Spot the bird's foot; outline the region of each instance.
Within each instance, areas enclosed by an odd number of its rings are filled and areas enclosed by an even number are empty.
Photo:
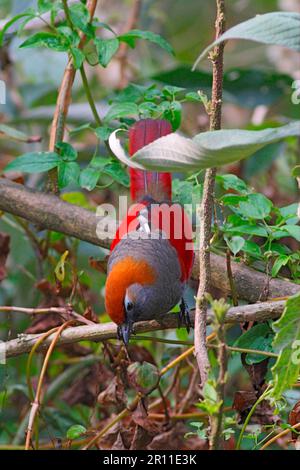
[[[188,306],[183,297],[182,298],[180,304],[180,308],[178,320],[179,327],[183,326],[186,327],[187,333],[189,333],[192,326],[191,320],[190,318],[190,314]]]
[[[121,330],[121,325],[118,325],[117,328],[117,339],[121,341],[124,341],[123,337],[122,328]]]

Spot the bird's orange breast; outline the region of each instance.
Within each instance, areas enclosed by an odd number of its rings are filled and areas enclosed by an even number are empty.
[[[152,267],[144,260],[135,259],[131,256],[128,256],[117,262],[113,266],[107,278],[105,290],[105,298],[106,310],[112,320],[117,324],[123,323],[125,314],[124,309],[124,300],[127,288],[134,283],[138,283],[144,285],[152,285],[155,281],[155,273]]]

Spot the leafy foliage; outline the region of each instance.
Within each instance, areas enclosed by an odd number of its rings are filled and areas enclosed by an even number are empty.
[[[197,135],[192,139],[185,138],[176,134],[171,134],[161,138],[146,146],[135,154],[132,159],[126,161],[128,165],[134,167],[136,163],[150,169],[155,169],[161,171],[193,171],[223,165],[235,162],[248,157],[268,144],[272,143],[291,136],[297,136],[299,132],[299,122],[294,122],[281,127],[266,129],[259,131],[250,131],[234,129],[205,132]]]
[[[120,32],[120,24],[124,23],[124,4],[119,1],[118,10],[104,12],[111,25],[91,16],[84,1],[72,2],[37,0],[35,8],[19,12],[7,1],[0,4],[0,14],[9,18],[0,32],[1,70],[9,80],[7,101],[0,126],[1,148],[1,173],[4,166],[5,177],[41,190],[45,188],[46,172],[57,175],[62,200],[93,211],[100,202],[114,202],[118,193],[129,187],[128,164],[136,167],[177,171],[173,184],[173,199],[186,205],[196,230],[200,223],[196,215],[203,191],[203,169],[217,165],[221,168],[216,179],[215,211],[212,227],[211,251],[233,257],[234,266],[245,264],[266,274],[261,293],[265,296],[272,277],[300,283],[299,208],[295,200],[299,170],[296,138],[299,133],[299,117],[293,101],[298,92],[292,77],[287,74],[291,58],[276,56],[276,70],[271,70],[270,54],[261,58],[255,49],[254,60],[246,51],[227,47],[229,69],[224,71],[223,90],[223,131],[205,132],[213,106],[211,99],[212,73],[202,70],[191,72],[193,45],[213,36],[211,26],[202,19],[193,34],[193,15],[187,16],[193,2],[172,2],[172,10],[166,11],[165,2],[156,2],[149,11],[143,7],[140,22],[160,29],[161,21],[168,18],[165,28],[174,48],[159,34],[138,29],[138,21],[126,32]],[[288,430],[297,422],[296,404],[288,418],[292,399],[298,399],[297,390],[289,391],[299,376],[299,295],[287,300],[285,312],[277,322],[258,323],[242,334],[239,326],[222,331],[229,368],[220,380],[220,332],[229,304],[243,301],[234,299],[209,299],[216,315],[210,327],[216,335],[209,349],[211,372],[199,403],[192,354],[181,350],[193,337],[182,329],[164,332],[154,338],[136,337],[125,352],[117,342],[95,343],[90,341],[56,347],[47,366],[42,388],[40,418],[33,431],[32,444],[47,447],[73,448],[93,439],[98,430],[108,428],[104,445],[108,448],[159,448],[205,449],[212,430],[207,421],[215,422],[221,415],[220,441],[223,448],[233,448],[242,423],[251,415],[251,427],[242,430],[239,441],[244,449],[259,449],[269,436],[282,428]],[[57,232],[47,232],[20,218],[0,213],[0,303],[50,309],[47,314],[3,316],[0,325],[1,339],[22,333],[44,333],[73,318],[73,324],[108,321],[103,302],[105,278],[106,253],[92,246]],[[40,375],[41,358],[33,351],[27,364],[24,355],[0,365],[0,441],[7,447],[23,444],[30,408]],[[299,50],[299,13],[267,12],[233,27],[206,49],[199,59],[220,41],[240,38]],[[168,119],[175,133],[146,147],[129,160],[122,148],[121,162],[112,155],[107,143],[119,128],[126,140],[128,128],[137,120],[145,118]],[[56,104],[60,64],[71,62],[83,81],[75,80],[72,90],[72,111],[65,119],[58,119],[58,132],[64,126],[64,141],[57,141],[53,152],[46,151],[53,108]],[[123,426],[109,427],[121,415],[126,416]],[[272,397],[276,410],[259,395],[268,387],[264,397]],[[237,15],[233,2],[227,2],[230,17]],[[20,51],[16,53],[15,34],[22,37]],[[27,24],[32,20],[40,24],[39,30]],[[268,10],[267,3],[261,0],[260,11]],[[18,80],[16,84],[12,70],[16,63]],[[154,402],[156,408],[150,419],[148,412]],[[189,291],[190,303],[194,302],[194,292]],[[61,309],[62,314],[53,313],[52,307]],[[165,419],[169,413],[171,418],[166,429]],[[87,105],[92,108],[93,115],[86,113]],[[225,382],[225,397],[219,394]],[[254,12],[246,7],[245,17]]]
[[[195,66],[199,63],[214,46],[228,39],[244,39],[263,43],[264,44],[273,44],[287,47],[296,51],[300,52],[300,41],[299,36],[300,14],[292,12],[272,12],[262,15],[258,15],[251,19],[237,25],[231,28],[222,35],[202,52],[196,61]]]

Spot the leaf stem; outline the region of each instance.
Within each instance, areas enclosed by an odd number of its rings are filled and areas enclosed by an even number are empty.
[[[292,426],[288,429],[286,429],[274,436],[265,443],[259,450],[264,450],[268,447],[274,442],[276,442],[279,438],[283,437],[293,430],[293,429],[295,430],[300,429],[300,422]]]
[[[239,450],[241,445],[242,440],[247,426],[249,423],[251,418],[255,411],[257,407],[265,398],[267,394],[270,390],[271,389],[271,385],[269,385],[264,392],[253,405],[244,422],[238,439],[236,447],[236,450]]]

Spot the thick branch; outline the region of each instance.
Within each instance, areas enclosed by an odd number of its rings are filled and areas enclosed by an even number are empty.
[[[111,241],[103,233],[103,240],[98,238],[96,232],[97,224],[103,219],[92,212],[75,205],[70,204],[63,201],[55,195],[41,193],[27,188],[19,184],[0,178],[0,209],[23,218],[35,224],[41,229],[47,229],[56,231],[105,247],[109,247]]]
[[[271,279],[265,274],[245,265],[246,264],[231,261],[232,275],[236,291],[237,297],[248,301],[249,303],[285,297],[294,295],[300,291],[300,286],[290,281],[278,279]],[[226,262],[226,258],[212,253],[210,254],[211,274],[211,285],[221,291],[223,296],[231,296],[231,288],[227,273]],[[195,259],[192,276],[196,280],[199,275],[199,261]]]
[[[225,320],[226,323],[232,323],[251,322],[253,321],[260,322],[279,317],[283,311],[285,305],[285,301],[275,301],[273,302],[266,302],[238,307],[233,307],[228,310]],[[113,323],[106,323],[102,324],[88,325],[74,327],[70,327],[62,333],[57,343],[59,345],[74,343],[85,340],[98,342],[110,339],[117,339],[117,326]],[[41,334],[20,334],[18,338],[14,339],[2,344],[5,348],[6,358],[17,356],[24,353],[28,353],[41,336]],[[166,314],[159,323],[155,320],[139,322],[134,325],[134,329],[135,333],[142,333],[167,329],[172,329],[178,327],[178,318],[175,313]],[[53,339],[53,334],[42,343],[42,347],[38,350],[45,350],[49,345]],[[208,321],[210,321],[213,314],[209,310],[208,315]],[[194,321],[194,316],[192,312],[191,316],[192,324]]]
[[[37,225],[41,229],[47,229],[56,231],[108,249],[114,234],[99,229],[99,224],[104,218],[97,217],[95,213],[63,201],[56,196],[42,193],[35,191],[0,177],[0,210],[19,216]],[[299,285],[279,279],[270,279],[263,273],[259,272],[240,263],[232,262],[231,265],[233,278],[238,297],[251,302],[255,302],[269,298],[274,298],[295,295],[300,289]],[[226,268],[226,258],[212,253],[210,257],[211,265],[211,281],[213,286],[221,290],[224,296],[229,295],[231,291]],[[199,262],[196,255],[193,273],[193,279],[199,279]],[[268,285],[268,292],[265,290]]]

